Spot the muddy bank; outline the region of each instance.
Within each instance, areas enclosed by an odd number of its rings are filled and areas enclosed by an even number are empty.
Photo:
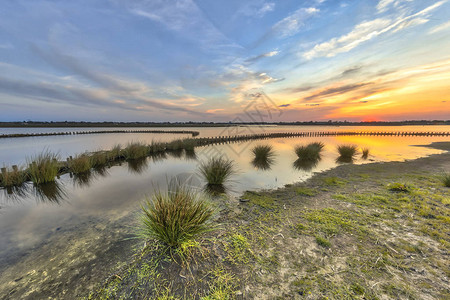
[[[75,299],[83,296],[108,274],[130,261],[137,241],[135,239],[131,239],[134,235],[132,227],[124,227],[123,224],[134,224],[134,217],[128,216],[112,221],[105,218],[101,220],[94,217],[68,229],[57,227],[51,235],[26,253],[21,252],[21,257],[10,257],[15,263],[6,268],[2,268],[0,279],[0,299]]]

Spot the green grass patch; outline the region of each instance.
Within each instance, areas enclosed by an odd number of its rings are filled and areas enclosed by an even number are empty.
[[[307,196],[315,196],[317,194],[317,190],[311,188],[303,187],[299,187],[295,189],[295,191],[298,195]]]
[[[250,203],[261,207],[267,209],[274,209],[276,208],[275,199],[270,196],[266,195],[262,195],[258,193],[249,191],[246,191],[242,197],[244,199],[248,199]]]
[[[331,246],[331,242],[326,238],[319,235],[315,235],[317,236],[315,238],[318,245],[325,248],[330,248]]]
[[[202,300],[228,300],[235,299],[235,292],[239,279],[235,275],[230,272],[226,271],[224,268],[219,265],[217,265],[211,273],[212,279],[209,284],[209,290],[208,295],[200,298]]]
[[[349,181],[336,177],[327,177],[323,179],[323,181],[326,185],[333,186],[343,186],[347,184],[348,182]]]
[[[323,233],[327,237],[335,235],[344,232],[367,233],[368,230],[365,225],[369,219],[369,216],[365,214],[353,211],[344,211],[331,208],[323,208],[325,209],[309,210],[303,214],[303,218],[308,221],[308,227],[304,228],[311,234]]]
[[[243,235],[239,233],[235,233],[237,234],[232,234],[225,245],[225,250],[227,253],[227,259],[231,262],[237,264],[244,264],[248,263],[253,256],[253,253],[250,247],[250,244],[247,238]]]
[[[391,183],[387,185],[388,190],[395,192],[402,192],[407,193],[411,192],[411,187],[408,185],[403,183],[393,182],[395,183]]]

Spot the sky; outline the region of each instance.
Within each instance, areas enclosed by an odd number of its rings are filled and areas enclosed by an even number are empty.
[[[265,122],[341,120],[352,121],[450,119],[450,0],[435,1],[421,0],[284,0],[280,1],[262,0],[80,0],[74,1],[2,0],[0,8],[0,121],[146,121]]]

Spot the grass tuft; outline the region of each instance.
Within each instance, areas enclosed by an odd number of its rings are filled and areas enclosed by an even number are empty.
[[[441,177],[441,181],[444,186],[446,187],[450,187],[450,173],[444,173]]]
[[[388,190],[395,192],[404,192],[409,193],[411,190],[409,186],[405,184],[394,182],[396,183],[390,183],[388,186]]]
[[[113,161],[119,159],[122,155],[122,148],[120,144],[116,144],[112,149],[107,152],[107,157],[109,161]]]
[[[84,154],[77,156],[73,159],[69,161],[69,167],[73,173],[77,174],[82,173],[84,173],[90,170],[91,166],[91,161],[89,156]]]
[[[195,150],[196,142],[194,139],[184,139],[183,142],[183,147],[187,153],[189,151],[191,152]]]
[[[90,163],[93,168],[99,168],[103,167],[107,164],[108,160],[108,155],[107,153],[103,151],[93,153],[90,157]]]
[[[134,142],[136,143],[131,143],[127,145],[127,146],[123,151],[124,155],[126,159],[135,159],[142,158],[148,155],[149,153],[149,148],[146,144],[139,142]]]
[[[226,182],[229,178],[231,176],[236,173],[234,163],[226,158],[218,157],[220,158],[210,158],[207,162],[201,163],[199,168],[200,172],[205,178],[209,185],[220,185]]]
[[[26,174],[21,167],[18,168],[14,167],[11,169],[5,167],[5,171],[0,174],[0,186],[5,187],[17,187],[22,185],[26,180]]]
[[[300,159],[310,161],[316,161],[320,159],[321,157],[321,152],[323,149],[325,145],[321,142],[314,142],[307,145],[302,145],[298,146],[295,148],[295,152],[299,158]]]
[[[201,195],[176,183],[167,193],[157,192],[151,199],[147,199],[142,206],[141,225],[141,237],[148,239],[154,238],[172,247],[179,247],[181,244],[193,239],[197,236],[212,229],[210,220],[213,214],[213,210],[210,205]]]
[[[338,145],[337,148],[338,151],[340,156],[339,155],[338,161],[341,162],[352,162],[357,152],[357,148],[358,149],[356,145]]]
[[[29,172],[30,178],[34,184],[39,184],[51,182],[54,182],[59,170],[58,155],[47,151],[42,152],[42,153],[27,159],[29,166]]]
[[[273,147],[270,145],[257,145],[251,150],[254,156],[252,163],[255,167],[262,170],[266,170],[270,169],[270,165],[273,163],[275,154],[273,151]]]

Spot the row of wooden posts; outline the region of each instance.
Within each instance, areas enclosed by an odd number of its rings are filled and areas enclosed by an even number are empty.
[[[450,136],[450,132],[360,132],[356,131],[352,132],[348,131],[328,131],[324,132],[296,132],[274,133],[267,133],[247,135],[229,136],[208,137],[195,139],[197,146],[203,146],[212,144],[221,143],[240,141],[253,140],[258,139],[279,138],[302,137],[317,137],[340,136],[423,136]]]
[[[28,137],[49,136],[72,135],[94,134],[115,133],[145,133],[168,134],[189,134],[194,137],[199,135],[200,133],[197,131],[178,130],[174,131],[174,130],[169,131],[161,130],[105,130],[103,131],[84,131],[62,132],[38,133],[28,133],[20,134],[22,133],[8,134],[4,134],[0,135],[0,138],[9,138]]]
[[[339,136],[450,136],[450,132],[369,132],[347,131],[325,131],[321,132],[294,132],[272,133],[266,133],[247,135],[225,136],[211,137],[193,138],[194,144],[195,147],[236,142],[260,139],[278,138],[301,137],[316,137]],[[104,131],[107,133],[140,132],[139,133],[161,132],[159,131],[147,131]],[[166,133],[189,133],[193,135],[198,132],[193,131],[160,131]],[[6,174],[7,170],[4,166],[0,170],[3,175]],[[12,166],[13,171],[18,171],[18,167],[16,164]],[[73,159],[72,156],[68,156],[67,161],[68,162]],[[88,133],[105,133],[103,132],[85,132]],[[54,133],[54,135],[60,134],[62,133]],[[83,133],[75,133],[79,135]]]

